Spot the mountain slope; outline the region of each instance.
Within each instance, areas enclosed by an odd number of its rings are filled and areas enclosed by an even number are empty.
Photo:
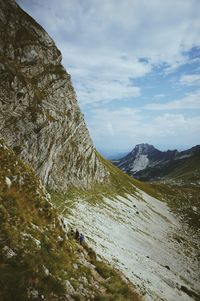
[[[196,238],[194,239],[199,239],[200,231],[200,154],[200,147],[197,146],[182,152],[172,151],[162,152],[155,149],[154,147],[147,144],[143,144],[138,146],[126,157],[120,160],[121,166],[119,167],[127,168],[128,173],[137,161],[132,159],[136,158],[138,159],[145,155],[148,159],[148,166],[139,171],[132,171],[133,176],[146,181],[151,181],[148,183],[136,182],[135,185],[149,194],[158,199],[166,202],[172,211],[177,215],[178,219],[182,221],[183,226],[190,229],[190,234]]]
[[[189,235],[185,232],[183,227],[169,210],[165,203],[160,202],[156,199],[151,197],[134,186],[135,191],[130,194],[127,191],[124,196],[112,194],[102,198],[102,195],[83,195],[76,196],[76,200],[70,210],[64,211],[64,216],[75,226],[85,232],[91,245],[100,256],[108,261],[114,266],[124,273],[133,283],[137,284],[139,291],[145,296],[145,300],[169,300],[167,301],[180,300],[188,301],[195,300],[199,300],[200,293],[198,287],[199,283],[198,260],[199,245],[193,245],[193,237]]]
[[[192,156],[187,159],[182,161],[182,162],[179,166],[168,173],[167,177],[175,180],[176,181],[181,181],[184,183],[188,183],[195,184],[199,186],[200,184],[200,148],[195,148],[195,151]]]
[[[107,172],[95,154],[95,150],[76,100],[76,96],[71,81],[70,77],[61,64],[61,53],[56,47],[53,41],[40,25],[38,24],[13,1],[9,0],[0,0],[0,107],[0,134],[22,159],[33,166],[43,183],[51,189],[64,191],[71,186],[84,187],[89,187],[94,183],[102,182],[107,177]]]
[[[128,280],[122,280],[121,275],[105,263],[96,260],[96,255],[86,244],[84,249],[66,231],[68,220],[64,221],[58,214],[55,208],[52,206],[50,197],[43,187],[32,169],[16,156],[14,152],[6,146],[4,142],[0,139],[0,161],[1,165],[0,172],[0,300],[5,301],[11,301],[44,300],[48,301],[59,300],[67,301],[78,300],[104,300],[108,301],[117,300],[133,300],[138,301],[142,299],[134,291],[132,286]]]
[[[87,191],[81,190],[75,190],[68,191],[64,194],[52,194],[52,200],[63,215],[71,224],[77,227],[86,234],[90,244],[101,257],[109,262],[116,267],[134,283],[137,284],[139,291],[145,296],[144,300],[154,300],[158,301],[165,300],[172,301],[177,300],[186,301],[199,300],[200,293],[198,287],[200,274],[198,272],[199,262],[198,260],[200,252],[198,224],[189,224],[189,229],[187,222],[191,216],[189,212],[187,218],[182,224],[179,219],[182,214],[181,207],[182,203],[178,202],[176,207],[173,203],[174,199],[172,193],[171,198],[170,210],[165,202],[160,202],[156,197],[164,201],[165,197],[165,193],[158,188],[147,183],[143,183],[129,176],[103,158],[99,157],[108,169],[110,174],[108,184],[103,184],[95,185],[92,190]],[[176,217],[172,212],[177,213]],[[198,219],[199,214],[195,216]],[[190,202],[189,206],[193,206]]]
[[[155,180],[164,177],[168,177],[175,176],[182,173],[181,170],[185,168],[187,173],[197,174],[200,167],[199,163],[200,151],[200,146],[197,146],[185,151],[179,152],[177,150],[162,152],[155,148],[151,145],[145,144],[140,144],[135,147],[128,155],[123,158],[112,162],[124,171],[138,179],[145,180]]]
[[[65,264],[67,257],[65,258],[66,237],[61,224],[55,211],[49,202],[49,198],[47,194],[32,170],[20,160],[16,156],[1,140],[0,147],[0,160],[1,164],[0,175],[0,221],[1,225],[0,230],[0,254],[1,258],[0,271],[0,292],[1,300],[27,300],[35,295],[39,299],[43,295],[50,300],[52,299],[51,294],[61,295],[64,291],[64,282],[59,278],[63,276],[64,270],[60,267]],[[57,256],[55,253],[54,249],[57,250]],[[67,247],[66,251],[70,251]]]

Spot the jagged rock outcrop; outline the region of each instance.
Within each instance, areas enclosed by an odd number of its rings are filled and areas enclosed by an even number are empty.
[[[12,0],[0,0],[0,137],[6,141],[23,160],[32,165],[42,180],[50,189],[64,191],[71,185],[79,187],[88,187],[95,182],[103,182],[108,173],[97,157],[82,115],[78,106],[75,93],[69,75],[61,64],[61,53],[56,47],[54,42],[40,25],[39,25]]]

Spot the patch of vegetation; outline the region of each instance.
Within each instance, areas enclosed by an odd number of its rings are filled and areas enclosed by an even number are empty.
[[[115,275],[115,272],[107,265],[102,262],[95,261],[96,269],[99,274],[104,278],[106,279]]]
[[[95,264],[97,272],[106,280],[103,284],[105,288],[108,293],[105,295],[99,295],[101,294],[96,295],[94,300],[98,301],[114,301],[118,300],[120,301],[124,301],[128,300],[137,301],[141,300],[141,297],[134,291],[132,286],[129,281],[125,282],[126,281],[121,282],[121,276],[119,272],[115,270],[110,266],[103,262],[100,262],[96,260],[92,262]]]
[[[175,184],[171,184],[158,182],[151,183],[152,190],[154,189],[158,199],[166,201],[169,206],[173,212],[179,216],[182,220],[188,224],[190,228],[196,231],[200,228],[200,187],[187,184],[179,185]]]
[[[199,187],[200,181],[200,152],[198,149],[195,154],[190,158],[186,159],[188,160],[183,161],[184,163],[182,164],[177,168],[172,171],[168,176],[168,178],[171,178],[175,180],[175,181],[179,181],[184,184],[194,184],[192,185],[198,184]]]
[[[53,300],[53,295],[60,296],[65,292],[65,273],[73,274],[72,264],[78,260],[73,252],[73,246],[68,243],[59,221],[58,216],[56,211],[49,202],[46,195],[32,169],[17,158],[15,154],[1,141],[0,154],[1,167],[0,172],[0,260],[0,300],[28,300],[28,294],[35,292],[38,296],[38,300],[43,295],[49,300]]]

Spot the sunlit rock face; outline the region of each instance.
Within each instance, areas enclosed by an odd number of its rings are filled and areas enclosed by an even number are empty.
[[[71,185],[79,187],[89,187],[95,182],[102,182],[106,177],[108,173],[100,162],[96,155],[95,150],[78,105],[70,77],[61,64],[62,57],[54,42],[40,25],[39,25],[12,0],[1,0],[0,5],[0,116],[0,134],[22,159],[33,166],[45,185],[54,190],[64,191]]]

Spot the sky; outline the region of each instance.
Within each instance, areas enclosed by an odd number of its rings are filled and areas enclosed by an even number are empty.
[[[112,154],[131,150],[138,143],[149,143],[162,150],[175,149],[183,150],[200,143],[200,0],[89,0],[17,0],[18,4],[40,24],[41,24],[53,39],[62,53],[62,63],[71,76],[81,110],[85,114],[85,119],[95,145],[103,154]]]

